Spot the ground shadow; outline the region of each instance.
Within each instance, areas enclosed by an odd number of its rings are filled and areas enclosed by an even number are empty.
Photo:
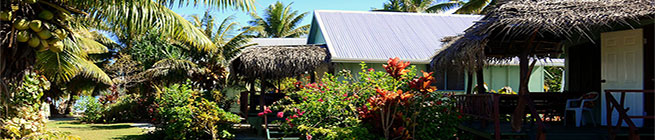
[[[148,140],[153,139],[153,135],[148,133],[144,134],[138,135],[124,135],[119,137],[115,137],[111,139],[120,140]]]
[[[92,129],[125,129],[133,127],[134,126],[128,125],[115,125],[103,126],[99,126],[91,125],[93,126],[88,126]]]

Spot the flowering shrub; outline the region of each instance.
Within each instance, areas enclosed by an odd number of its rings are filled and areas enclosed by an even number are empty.
[[[155,99],[155,103],[150,110],[156,117],[152,120],[156,125],[160,133],[164,133],[166,139],[227,139],[232,138],[235,136],[227,131],[233,123],[239,123],[239,118],[237,115],[227,112],[220,108],[216,102],[210,101],[200,96],[200,92],[187,84],[176,84],[164,88]]]
[[[286,131],[292,133],[300,133],[307,139],[377,139],[381,138],[390,139],[452,139],[456,132],[456,127],[461,119],[449,94],[437,93],[435,87],[430,85],[436,81],[432,73],[422,72],[423,76],[417,78],[415,68],[397,58],[391,58],[385,66],[385,71],[376,71],[368,68],[362,63],[362,70],[356,79],[347,71],[339,72],[337,76],[326,74],[320,82],[307,84],[294,83],[299,90],[291,93],[282,100],[275,103],[270,109],[279,111],[276,116],[285,120],[279,122]],[[337,77],[341,77],[346,80],[337,80]],[[266,114],[274,111],[262,112]]]

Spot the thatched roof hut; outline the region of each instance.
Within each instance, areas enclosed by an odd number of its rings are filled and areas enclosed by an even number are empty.
[[[545,56],[560,53],[562,44],[592,41],[597,38],[598,33],[616,28],[629,28],[649,22],[655,17],[655,2],[646,0],[590,0],[586,1],[576,0],[541,0],[537,1],[521,0],[499,4],[480,21],[467,30],[465,34],[447,43],[442,51],[434,57],[431,63],[433,67],[460,65],[465,65],[461,68],[472,70],[485,64],[487,60],[502,60],[523,54],[526,46],[538,46],[528,50],[530,56]]]
[[[328,63],[330,58],[325,48],[318,45],[285,45],[283,46],[262,46],[246,48],[241,54],[231,61],[230,68],[231,73],[248,78],[278,79],[287,77],[291,77],[313,71],[320,65]]]

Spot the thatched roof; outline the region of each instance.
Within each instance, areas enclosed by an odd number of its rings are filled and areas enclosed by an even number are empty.
[[[246,48],[242,53],[230,62],[230,72],[239,76],[246,78],[254,78],[277,79],[296,76],[304,73],[313,71],[316,68],[321,65],[329,62],[329,56],[325,48],[315,45],[286,45],[284,46],[268,46],[264,47],[262,46]]]
[[[519,0],[502,3],[486,14],[484,18],[466,31],[464,35],[447,43],[443,50],[431,60],[434,67],[466,64],[465,68],[470,70],[483,63],[491,57],[495,59],[502,59],[511,58],[517,55],[517,50],[523,50],[532,34],[536,33],[535,45],[540,46],[545,50],[533,50],[532,54],[537,53],[544,55],[560,51],[562,41],[574,42],[582,40],[591,41],[598,37],[598,33],[624,27],[632,28],[641,26],[643,21],[651,21],[655,16],[655,2],[643,0]]]

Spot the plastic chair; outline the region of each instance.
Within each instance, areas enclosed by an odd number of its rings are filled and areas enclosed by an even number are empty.
[[[566,126],[566,120],[567,116],[566,115],[568,111],[575,111],[576,127],[580,127],[581,123],[585,123],[584,122],[582,115],[585,111],[589,113],[593,122],[594,126],[596,126],[596,125],[593,113],[593,108],[589,107],[585,107],[585,103],[590,102],[588,103],[592,103],[599,98],[600,94],[597,92],[590,92],[577,99],[568,99],[566,103],[566,109],[565,107],[564,117],[563,122],[564,120],[564,126]],[[580,102],[579,106],[572,106],[571,102]]]

